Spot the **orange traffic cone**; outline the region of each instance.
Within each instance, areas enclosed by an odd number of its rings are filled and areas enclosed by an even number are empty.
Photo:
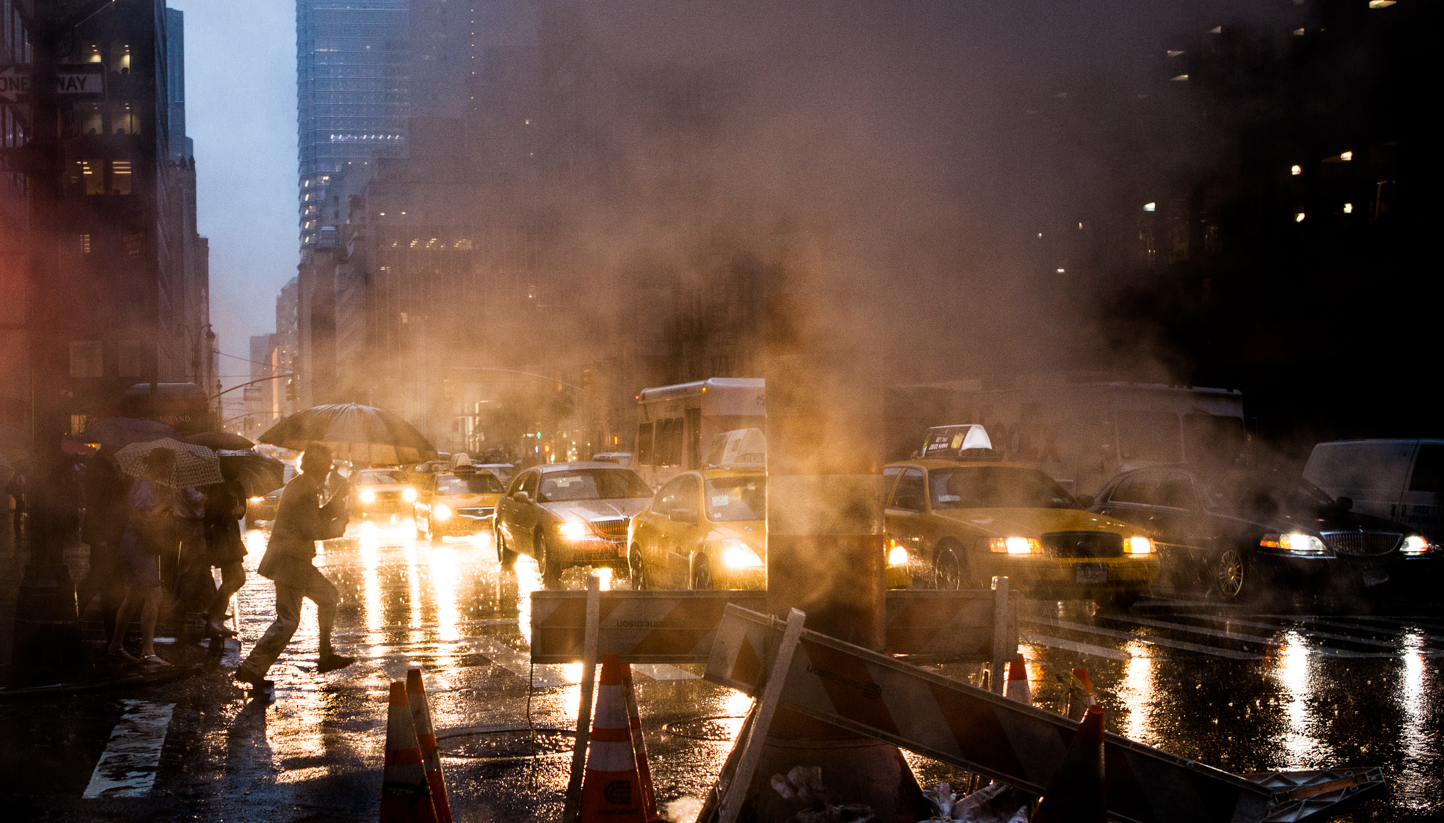
[[[1107,823],[1106,796],[1104,781],[1104,709],[1095,705],[1088,707],[1073,742],[1032,818],[1032,823]]]
[[[1072,681],[1069,685],[1069,701],[1067,715],[1070,719],[1077,721],[1083,719],[1088,708],[1096,703],[1088,671],[1085,667],[1074,667],[1072,671]]]
[[[644,817],[648,821],[658,821],[661,816],[657,807],[654,787],[652,782],[632,673],[630,664],[621,664],[632,745],[638,770]]]
[[[410,668],[407,675],[406,688],[411,714],[422,753],[424,767],[437,818],[440,823],[452,823],[452,817],[440,763],[438,747],[420,669]]]
[[[621,667],[616,655],[609,653],[604,657],[588,747],[587,760],[583,778],[581,823],[647,823],[641,795],[641,787],[634,753]]]
[[[1025,660],[1022,654],[1018,653],[1014,661],[1010,662],[1004,695],[1006,697],[1030,705],[1032,704],[1028,683]]]
[[[438,823],[431,797],[423,762],[423,757],[412,719],[405,683],[401,681],[392,681],[390,686],[385,763],[380,815],[380,823]]]

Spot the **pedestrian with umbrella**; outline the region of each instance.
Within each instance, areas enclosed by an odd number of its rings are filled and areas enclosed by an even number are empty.
[[[144,473],[132,483],[127,502],[128,522],[121,540],[120,548],[126,595],[117,613],[115,628],[107,651],[110,658],[154,666],[172,665],[154,652],[154,635],[162,593],[157,557],[174,538],[171,526],[173,491],[169,485],[176,463],[175,452],[163,447],[146,451],[139,459]],[[138,610],[141,623],[140,657],[128,653],[124,646],[125,635]]]
[[[300,411],[280,421],[259,438],[260,442],[300,451],[314,445],[326,445],[335,459],[363,465],[398,465],[419,463],[438,458],[438,453],[425,437],[403,418],[390,411],[358,404],[336,404],[318,406]]]
[[[289,643],[298,627],[303,599],[308,598],[317,604],[319,636],[318,672],[323,673],[343,668],[354,662],[354,657],[337,653],[330,642],[339,596],[336,587],[315,567],[316,541],[339,537],[344,534],[348,519],[345,494],[333,494],[327,503],[327,484],[333,469],[332,453],[325,445],[310,445],[304,451],[301,461],[301,474],[287,485],[281,496],[269,543],[257,572],[275,582],[276,618],[238,668],[235,676],[237,681],[260,689],[267,683],[265,675]]]

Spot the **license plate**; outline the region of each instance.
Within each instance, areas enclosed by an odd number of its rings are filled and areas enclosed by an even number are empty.
[[[1363,582],[1366,587],[1376,586],[1386,582],[1390,579],[1388,573],[1374,570],[1365,570],[1363,573]]]
[[[1076,582],[1081,583],[1096,584],[1108,582],[1108,563],[1081,563],[1075,565]]]

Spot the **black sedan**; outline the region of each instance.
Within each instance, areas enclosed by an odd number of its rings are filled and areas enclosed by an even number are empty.
[[[1267,593],[1283,597],[1360,593],[1393,581],[1406,581],[1427,568],[1431,573],[1444,557],[1414,530],[1402,524],[1350,512],[1348,499],[1336,500],[1303,479],[1281,471],[1234,469],[1207,471],[1184,467],[1153,467],[1125,473],[1107,483],[1089,509],[1148,529],[1155,538],[1163,565],[1160,582],[1178,588],[1205,588],[1227,601],[1251,600]]]
[[[630,518],[642,509],[652,497],[654,491],[634,471],[606,462],[573,462],[530,467],[517,475],[497,502],[494,528],[499,560],[505,569],[513,564],[518,553],[533,556],[540,568],[544,585],[556,585],[565,567],[587,565],[612,568],[625,575],[627,568],[627,534]]]

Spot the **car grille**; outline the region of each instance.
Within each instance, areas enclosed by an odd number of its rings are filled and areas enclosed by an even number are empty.
[[[1403,538],[1403,534],[1372,532],[1328,532],[1321,534],[1325,544],[1337,554],[1362,556],[1385,554],[1395,549]]]
[[[592,521],[591,525],[597,534],[609,541],[622,541],[626,539],[629,521],[625,518],[615,520],[604,520]]]
[[[1096,558],[1119,557],[1124,553],[1121,535],[1104,532],[1059,532],[1042,535],[1041,540],[1045,555],[1053,557],[1074,558]]]
[[[493,508],[489,507],[470,507],[466,508],[461,508],[457,510],[457,515],[472,518],[487,518],[493,516]]]

